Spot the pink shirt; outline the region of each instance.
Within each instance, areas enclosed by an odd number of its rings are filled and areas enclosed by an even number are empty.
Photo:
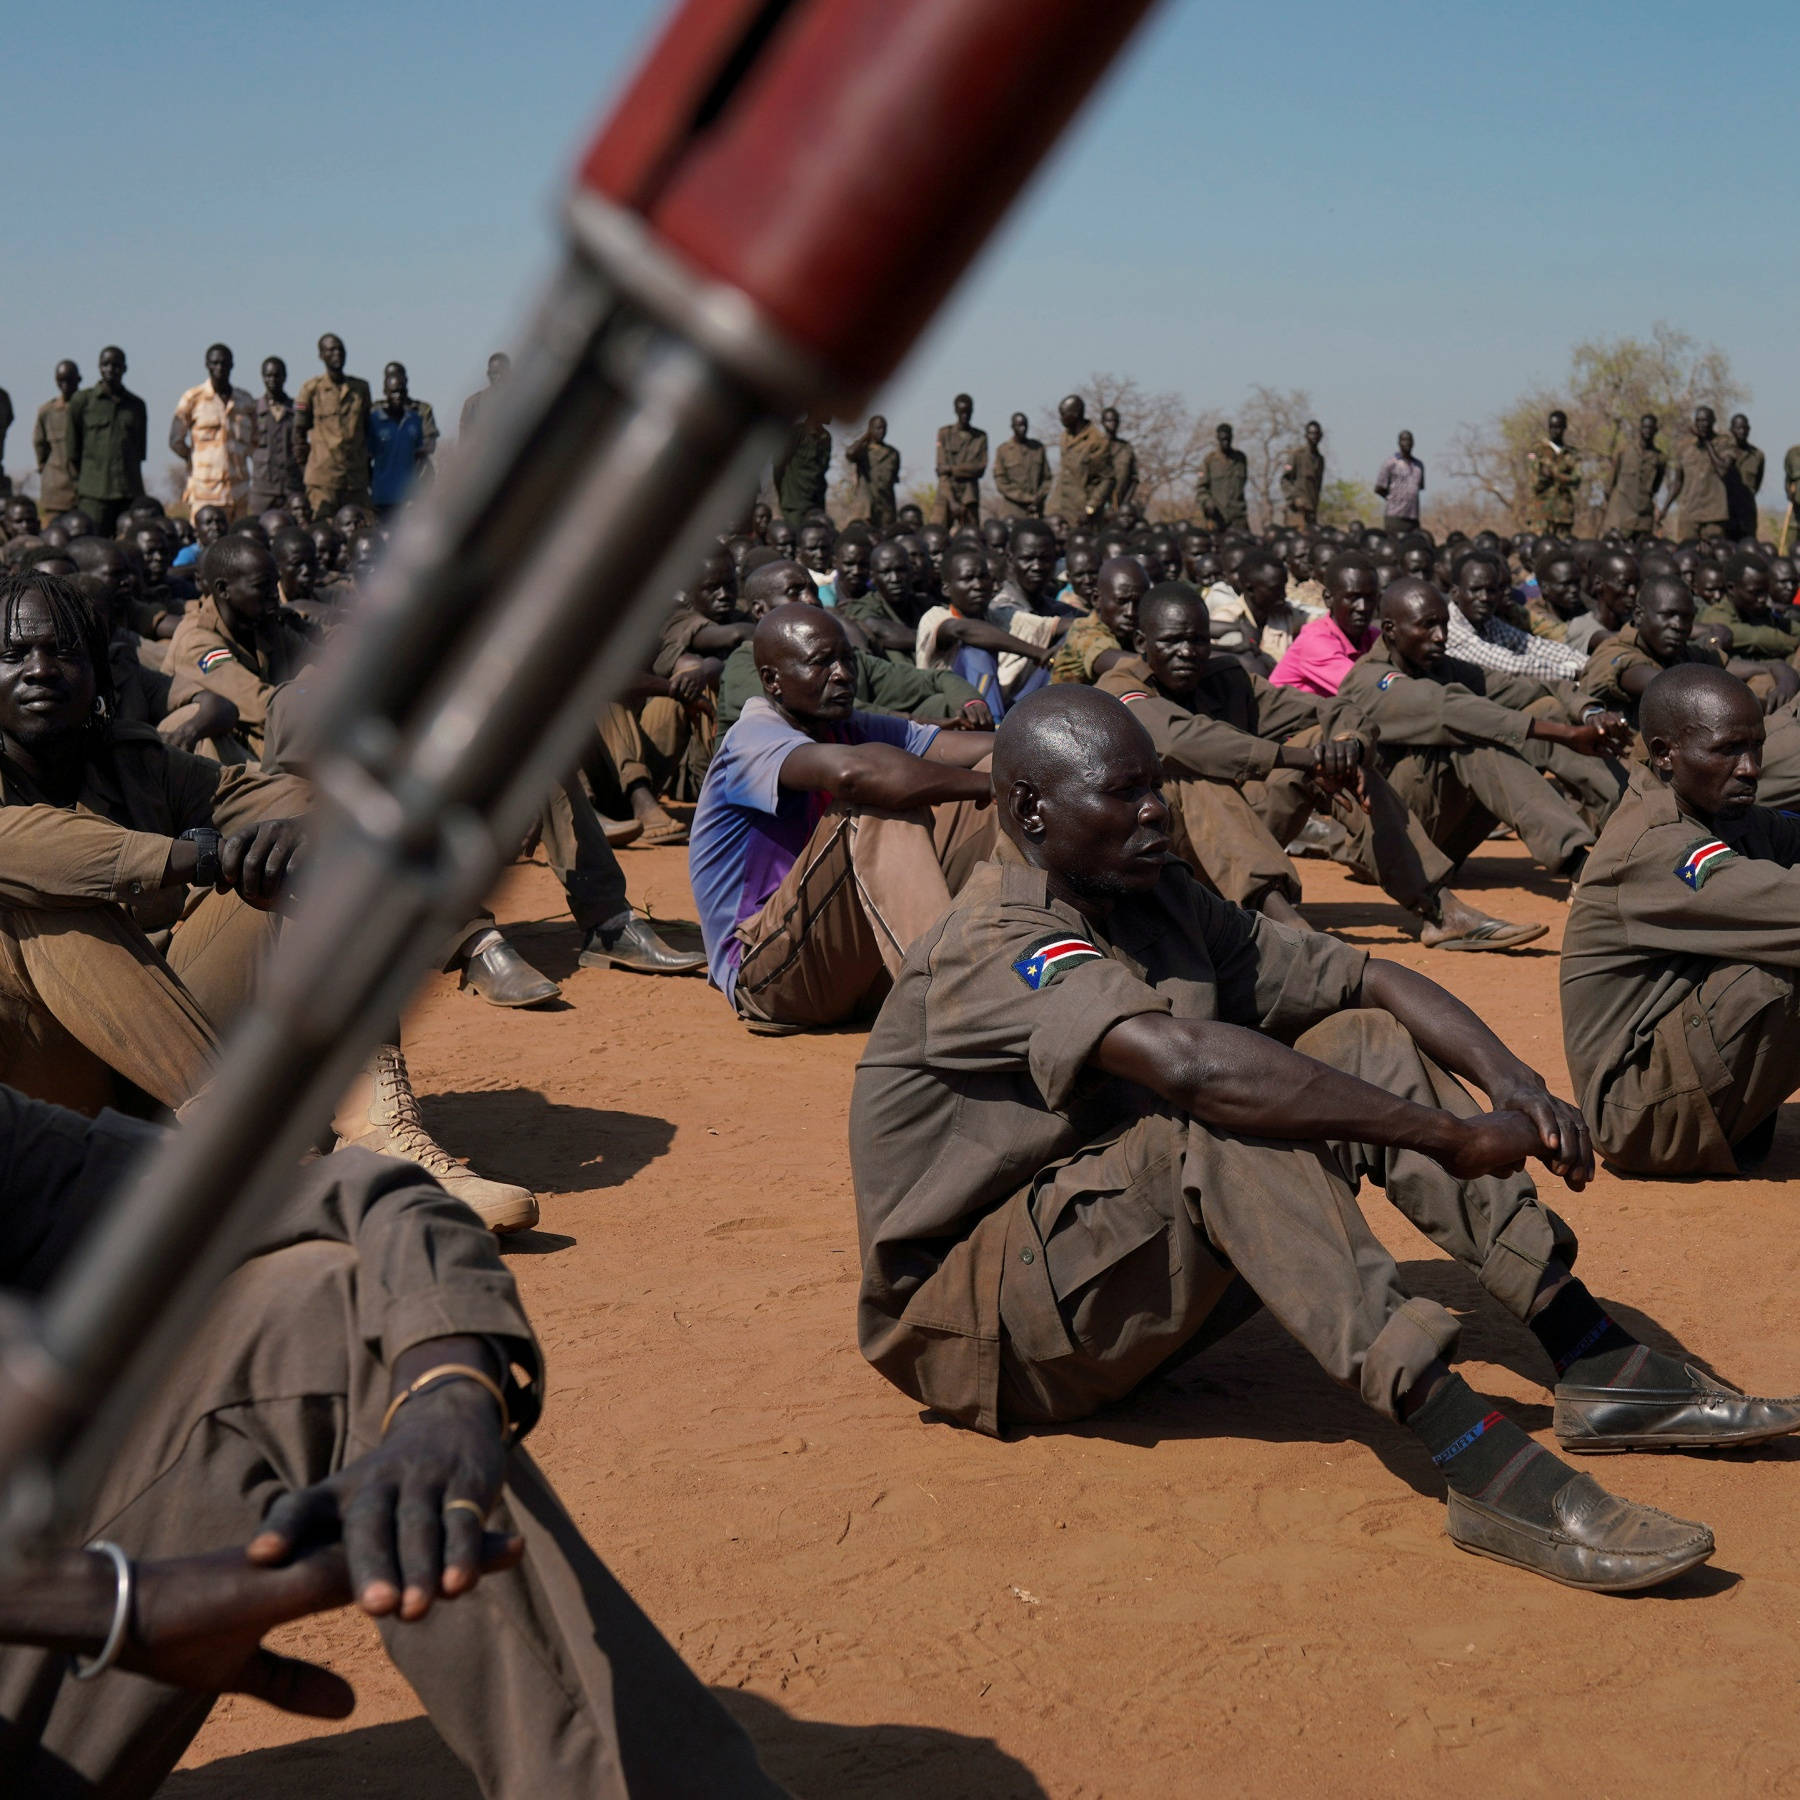
[[[1380,632],[1373,623],[1359,644],[1351,641],[1329,614],[1305,624],[1269,678],[1273,683],[1328,697],[1335,696],[1357,657],[1375,642]]]

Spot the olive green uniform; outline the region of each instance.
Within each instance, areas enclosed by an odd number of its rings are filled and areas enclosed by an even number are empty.
[[[1009,437],[1000,445],[993,458],[993,482],[998,495],[996,514],[1002,517],[1041,517],[1051,484],[1048,456],[1041,441],[1028,437],[1022,441]]]
[[[186,609],[170,643],[165,665],[171,677],[169,705],[184,706],[203,689],[217,692],[237,706],[239,717],[235,733],[252,755],[260,759],[268,748],[269,710],[276,690],[299,675],[319,652],[321,633],[292,608],[282,607],[248,633],[226,623],[211,595],[204,595]]]
[[[1050,894],[1046,877],[1004,840],[907,956],[857,1066],[849,1129],[862,1265],[856,1327],[864,1357],[915,1402],[979,1432],[1086,1416],[1128,1392],[1182,1352],[1195,1353],[1265,1306],[1332,1376],[1388,1417],[1435,1359],[1453,1353],[1458,1325],[1440,1304],[1408,1295],[1355,1202],[1365,1177],[1517,1316],[1524,1317],[1548,1265],[1571,1260],[1574,1240],[1520,1174],[1460,1182],[1420,1153],[1345,1142],[1292,1142],[1236,1134],[1188,1117],[1092,1071],[1094,1049],[1119,1023],[1151,1013],[1258,1029],[1395,1094],[1471,1117],[1478,1105],[1387,1013],[1360,1010],[1366,953],[1326,934],[1288,930],[1223,902],[1172,857],[1152,892],[1121,898],[1100,924]]]
[[[347,374],[336,380],[324,373],[308,378],[296,395],[296,425],[306,434],[308,447],[303,477],[314,518],[328,519],[343,505],[371,506],[367,428],[373,401],[368,382]]]
[[[936,443],[936,468],[938,483],[934,511],[936,521],[951,529],[975,529],[980,522],[980,481],[988,462],[988,437],[984,431],[954,423],[939,428]]]
[[[1757,623],[1744,618],[1735,603],[1728,594],[1698,610],[1696,624],[1722,624],[1731,631],[1734,654],[1746,658],[1787,659],[1800,647],[1800,639],[1777,623]]]
[[[36,414],[32,436],[34,456],[40,474],[39,511],[45,520],[75,506],[76,494],[73,466],[69,460],[68,427],[69,402],[60,393],[41,405]]]
[[[1602,531],[1615,529],[1629,536],[1650,536],[1655,530],[1655,496],[1667,475],[1667,460],[1654,446],[1646,450],[1638,439],[1634,438],[1620,450],[1615,475],[1607,494],[1602,523]]]
[[[1581,484],[1580,452],[1567,444],[1559,445],[1546,438],[1527,453],[1528,484],[1533,506],[1534,524],[1542,531],[1563,535],[1572,532],[1576,506]]]
[[[1184,701],[1157,690],[1143,661],[1133,658],[1114,665],[1097,685],[1121,699],[1149,733],[1164,767],[1178,853],[1227,899],[1249,905],[1274,887],[1295,903],[1302,898],[1299,878],[1284,850],[1314,814],[1328,814],[1344,828],[1349,841],[1345,859],[1411,912],[1429,912],[1452,867],[1374,765],[1375,732],[1353,705],[1273,685],[1233,660],[1217,659],[1207,669],[1196,692]],[[1308,748],[1327,738],[1356,737],[1364,744],[1366,813],[1353,794],[1326,795],[1304,770],[1277,767],[1279,749],[1286,743]],[[1225,798],[1239,795],[1241,808]]]
[[[1725,477],[1715,465],[1706,445],[1689,436],[1682,444],[1676,460],[1682,483],[1679,496],[1681,532],[1685,538],[1710,538],[1725,535],[1730,513]],[[1722,452],[1722,460],[1729,462],[1729,448],[1716,437],[1710,443]]]
[[[1325,459],[1322,452],[1304,440],[1288,453],[1280,478],[1286,510],[1290,524],[1309,530],[1315,526],[1324,483]]]
[[[1526,754],[1531,716],[1504,702],[1512,678],[1488,678],[1488,697],[1462,677],[1487,673],[1448,657],[1430,672],[1415,675],[1397,666],[1386,644],[1379,639],[1351,668],[1338,697],[1357,706],[1381,731],[1380,762],[1394,789],[1453,863],[1460,864],[1501,821],[1513,828],[1542,867],[1559,872],[1595,838],[1569,802],[1546,782]],[[1523,682],[1536,699],[1543,692],[1537,683]]]
[[[938,725],[957,718],[966,703],[981,698],[971,684],[947,670],[924,670],[911,663],[897,663],[880,654],[858,650],[855,657],[855,703],[858,710],[894,713]],[[717,707],[717,727],[721,734],[737,721],[747,701],[764,693],[755,665],[750,641],[740,644],[726,660],[720,678]]]
[[[1753,540],[1757,537],[1758,517],[1758,496],[1766,473],[1766,456],[1760,448],[1747,442],[1740,448],[1733,441],[1732,467],[1726,478],[1729,530],[1732,537],[1741,540]]]
[[[1128,505],[1136,507],[1140,482],[1138,462],[1133,444],[1121,437],[1109,437],[1113,477],[1111,503],[1116,509]]]
[[[1228,452],[1215,447],[1205,456],[1196,489],[1196,501],[1203,520],[1215,531],[1228,530],[1247,531],[1249,523],[1246,498],[1248,467],[1246,454],[1235,448]]]
[[[123,388],[116,396],[98,384],[78,392],[69,402],[66,425],[68,463],[74,472],[77,506],[91,517],[100,535],[110,535],[129,500],[144,494],[141,466],[147,451],[147,410],[141,398]]]
[[[864,440],[846,451],[846,458],[854,472],[848,516],[851,520],[867,522],[884,531],[894,524],[897,516],[897,483],[901,466],[900,452],[890,444]]]
[[[820,423],[801,430],[786,456],[775,468],[774,475],[780,510],[785,520],[798,528],[808,513],[824,510],[832,442],[829,428]]]
[[[1071,527],[1084,524],[1108,504],[1112,494],[1114,474],[1109,442],[1102,427],[1090,420],[1077,433],[1064,430],[1055,485],[1047,511],[1064,519]]]
[[[1800,818],[1758,805],[1742,819],[1709,827],[1684,813],[1672,790],[1642,764],[1633,770],[1629,793],[1602,834],[1573,898],[1564,936],[1561,988],[1565,1049],[1580,1102],[1602,1153],[1622,1168],[1645,1175],[1731,1174],[1739,1168],[1732,1149],[1766,1125],[1800,1080]]]

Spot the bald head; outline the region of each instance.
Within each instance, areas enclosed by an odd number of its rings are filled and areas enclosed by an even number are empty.
[[[1683,811],[1709,828],[1743,817],[1755,804],[1766,730],[1761,705],[1743,682],[1718,667],[1681,662],[1656,675],[1645,690],[1640,709],[1640,723],[1653,773],[1672,790]]]
[[[784,603],[772,608],[760,618],[752,639],[752,657],[766,697],[803,729],[848,718],[854,705],[856,664],[845,630],[835,615],[815,605]]]
[[[1381,597],[1380,616],[1383,622],[1410,618],[1420,611],[1444,607],[1443,597],[1429,580],[1415,576],[1402,576],[1389,584]]]
[[[1647,685],[1640,706],[1640,725],[1646,743],[1675,744],[1722,718],[1736,720],[1752,712],[1759,721],[1762,717],[1760,704],[1743,680],[1716,666],[1681,663],[1660,672]]]
[[[760,617],[774,607],[796,602],[805,605],[816,605],[816,590],[806,570],[796,559],[776,557],[755,567],[745,580],[743,592],[745,603],[753,617]]]

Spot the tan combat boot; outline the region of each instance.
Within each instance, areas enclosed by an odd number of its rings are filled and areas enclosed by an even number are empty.
[[[394,1044],[379,1047],[344,1096],[332,1123],[340,1142],[415,1163],[471,1209],[491,1231],[504,1234],[529,1229],[538,1222],[539,1210],[535,1196],[523,1187],[482,1178],[448,1155],[425,1130],[402,1051]]]

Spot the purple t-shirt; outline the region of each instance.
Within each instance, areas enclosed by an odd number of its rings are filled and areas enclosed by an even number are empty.
[[[722,739],[707,772],[690,830],[690,881],[698,909],[712,982],[733,1000],[742,949],[734,927],[757,913],[785,878],[832,802],[829,794],[781,789],[778,773],[790,752],[817,741],[850,744],[879,741],[921,756],[935,738],[939,728],[892,716],[857,712],[814,739],[787,722],[765,697],[755,696]]]

